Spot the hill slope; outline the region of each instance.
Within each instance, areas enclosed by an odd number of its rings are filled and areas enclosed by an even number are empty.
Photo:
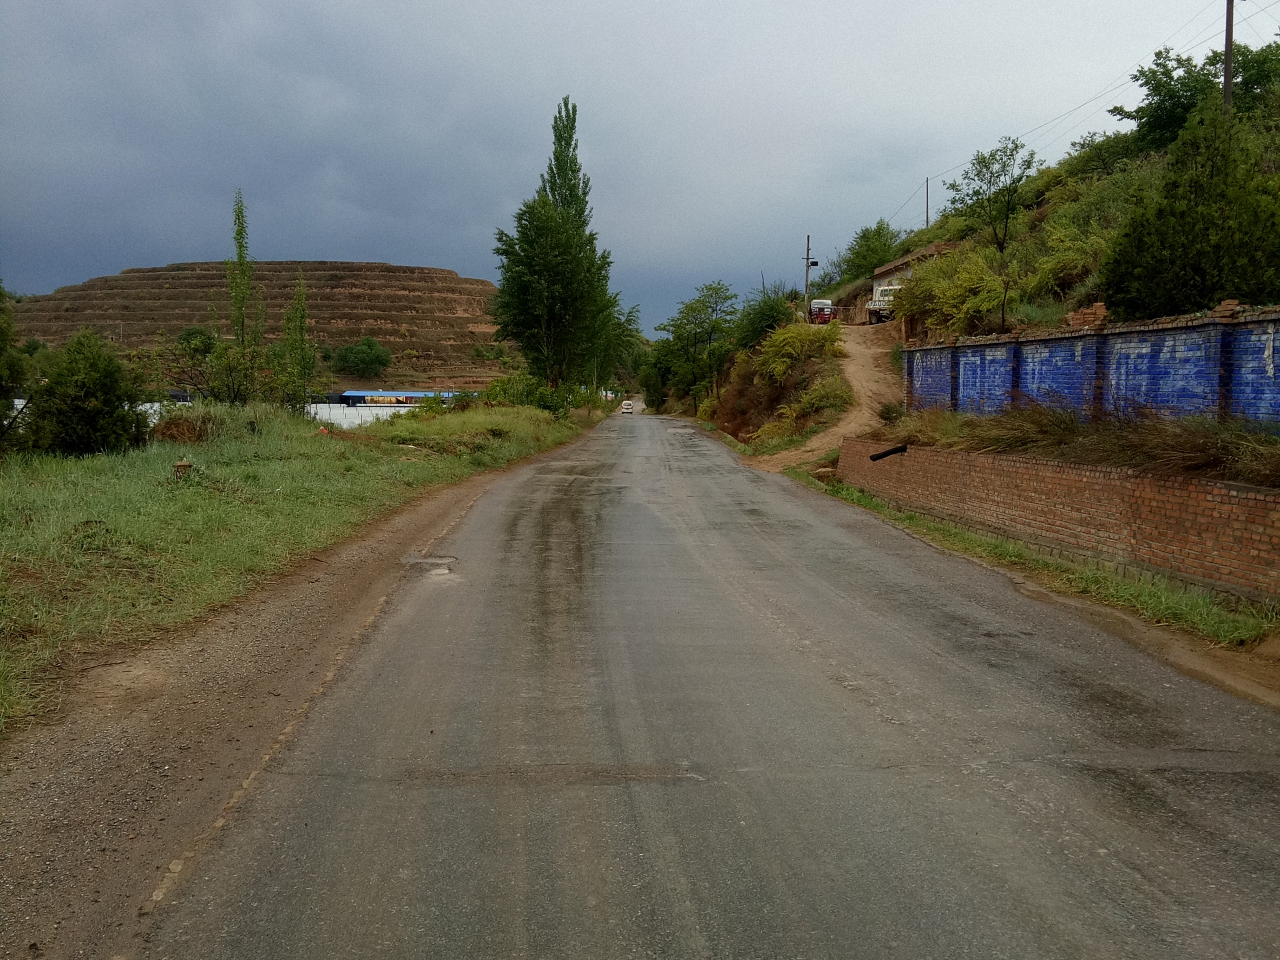
[[[255,264],[255,283],[265,303],[268,341],[276,337],[300,272],[307,284],[310,332],[316,343],[336,347],[372,335],[394,352],[393,366],[386,373],[386,383],[400,386],[427,384],[480,385],[502,372],[497,362],[476,358],[475,346],[492,343],[494,327],[484,310],[496,288],[489,281],[464,278],[449,270],[378,263],[282,261]],[[60,289],[49,295],[27,297],[15,305],[15,319],[20,335],[58,345],[82,328],[93,329],[125,350],[147,349],[193,325],[210,325],[216,315],[225,317],[228,306],[225,267],[220,261],[133,269]]]

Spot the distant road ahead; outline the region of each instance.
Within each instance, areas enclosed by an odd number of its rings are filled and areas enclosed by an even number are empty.
[[[346,674],[314,711],[296,742],[266,771],[241,817],[161,909],[150,955],[183,958],[856,958],[1274,958],[1280,955],[1280,716],[1180,676],[1065,612],[1019,596],[1006,576],[936,551],[877,520],[784,479],[742,468],[725,447],[668,418],[614,416],[581,443],[505,476],[414,572]]]

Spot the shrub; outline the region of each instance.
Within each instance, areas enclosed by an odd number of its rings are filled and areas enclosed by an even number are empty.
[[[796,314],[781,284],[775,284],[772,288],[762,287],[759,292],[748,297],[739,312],[735,325],[735,342],[740,349],[750,350],[777,328],[796,322]]]
[[[757,369],[776,383],[784,383],[798,367],[811,358],[843,356],[843,349],[840,342],[841,326],[837,321],[826,325],[813,325],[805,323],[792,324],[774,331],[761,344],[758,357],[755,362]]]
[[[26,383],[29,366],[26,351],[16,347],[16,335],[8,293],[0,284],[0,443],[4,440],[14,422],[14,401]]]
[[[785,418],[794,421],[810,418],[822,413],[844,411],[854,402],[853,392],[841,376],[832,376],[823,379],[803,390],[793,402],[780,406],[779,413]]]
[[[242,422],[238,416],[234,416],[231,408],[223,406],[193,406],[176,408],[164,414],[150,430],[151,440],[190,444],[201,443],[221,437],[231,432],[228,428],[233,421],[238,424]]]
[[[905,406],[901,403],[883,403],[878,412],[878,416],[883,423],[890,425],[898,423],[905,416]]]
[[[365,379],[378,378],[390,364],[392,359],[391,351],[369,336],[365,336],[359,342],[342,346],[334,353],[333,366],[336,371]]]
[[[62,350],[56,352],[48,378],[33,391],[30,401],[30,413],[24,429],[25,444],[34,450],[76,456],[122,451],[145,444],[148,431],[147,416],[140,406],[146,398],[137,377],[112,355],[96,334],[86,331],[75,335]]]

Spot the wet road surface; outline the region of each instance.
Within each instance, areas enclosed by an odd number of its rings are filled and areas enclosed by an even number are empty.
[[[342,681],[315,709],[298,738],[263,775],[242,815],[160,910],[148,955],[174,957],[702,958],[1274,958],[1280,955],[1280,716],[1173,672],[1067,612],[1020,596],[1007,577],[934,550],[873,518],[783,478],[742,468],[725,448],[681,423],[660,418],[614,416],[583,442],[505,477],[423,558]]]

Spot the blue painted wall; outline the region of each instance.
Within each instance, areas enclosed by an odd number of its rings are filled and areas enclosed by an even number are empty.
[[[1099,337],[1083,336],[1066,339],[1029,341],[1022,344],[1021,378],[1022,395],[1026,400],[1043,405],[1087,409],[1092,405]]]
[[[1205,322],[1180,326],[1124,328],[1032,339],[961,343],[955,346],[908,349],[904,371],[914,408],[939,407],[977,413],[995,413],[1009,408],[1017,399],[1092,413],[1098,404],[1107,412],[1131,412],[1142,409],[1169,415],[1217,415],[1225,406],[1235,416],[1280,423],[1280,315],[1231,323]]]
[[[1237,416],[1259,420],[1280,421],[1280,381],[1277,376],[1280,371],[1280,321],[1237,327],[1233,332],[1231,347],[1231,412]]]
[[[979,413],[994,413],[1008,408],[1011,402],[1013,386],[1013,357],[1018,348],[1016,343],[1002,343],[997,345],[959,351],[958,360],[959,385],[958,390],[958,409],[964,412]]]
[[[952,361],[952,348],[928,348],[911,351],[905,354],[908,360],[906,372],[911,376],[913,408],[920,409],[935,407],[949,408],[951,403]]]
[[[1135,412],[1142,408],[1165,415],[1215,415],[1218,411],[1221,326],[1107,336],[1103,341],[1104,359],[1103,408],[1115,412]]]

